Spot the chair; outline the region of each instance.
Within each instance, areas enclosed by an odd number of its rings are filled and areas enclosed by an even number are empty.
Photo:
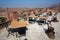
[[[29,16],[29,23],[31,23],[31,25],[34,21],[31,16],[30,18]]]
[[[46,20],[41,20],[41,19],[36,22],[40,25],[47,23],[44,21]]]
[[[8,33],[7,37],[9,37],[11,35],[18,37],[18,32],[15,30],[17,29],[7,28]],[[17,35],[14,35],[15,34]]]

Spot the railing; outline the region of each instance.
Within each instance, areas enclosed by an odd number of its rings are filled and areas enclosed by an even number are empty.
[[[5,21],[7,22],[0,23],[0,30],[4,28],[7,28],[10,22],[11,21]]]

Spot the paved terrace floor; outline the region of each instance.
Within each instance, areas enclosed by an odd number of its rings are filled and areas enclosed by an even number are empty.
[[[27,34],[26,37],[28,40],[60,40],[60,14],[58,14],[58,18],[59,22],[53,23],[52,21],[52,25],[55,29],[55,34],[56,32],[55,37],[56,35],[55,39],[52,39],[48,38],[48,37],[45,33],[43,29],[43,26],[36,24],[38,23],[32,24],[31,24],[27,27],[28,29],[26,33]],[[11,35],[7,38],[8,31],[7,33],[6,29],[5,29],[1,31],[0,34],[0,40],[24,40],[24,37],[16,38],[16,37]]]

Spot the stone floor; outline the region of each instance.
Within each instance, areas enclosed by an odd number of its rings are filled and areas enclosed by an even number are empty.
[[[47,37],[49,36],[46,35],[44,30],[43,29],[43,25],[38,25],[37,23],[31,24],[27,27],[28,29],[26,32],[26,38],[29,40],[60,40],[60,31],[59,33],[60,27],[60,14],[58,14],[58,18],[59,22],[53,23],[52,21],[52,25],[55,29],[55,34],[56,32],[55,37],[56,35],[55,39],[51,39]],[[24,36],[19,38],[20,37],[16,38],[16,37],[11,35],[7,38],[8,31],[7,33],[6,29],[4,29],[4,30],[0,32],[0,40],[24,40],[25,37]]]

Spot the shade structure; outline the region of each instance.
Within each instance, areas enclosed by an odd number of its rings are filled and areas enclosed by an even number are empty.
[[[38,16],[32,15],[28,16],[30,17],[35,18]]]
[[[20,20],[22,21],[13,20],[11,23],[11,28],[20,28],[28,26],[28,25],[27,21]]]
[[[41,19],[47,19],[49,17],[38,17]]]

